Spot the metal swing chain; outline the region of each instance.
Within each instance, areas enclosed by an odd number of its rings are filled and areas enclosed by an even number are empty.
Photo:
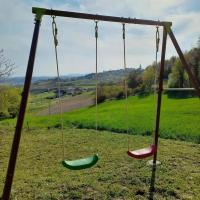
[[[156,65],[157,63],[157,55],[159,51],[160,35],[159,32],[159,26],[156,26]]]
[[[96,47],[96,67],[95,71],[96,91],[95,98],[96,114],[96,122],[95,127],[97,132],[98,128],[98,47],[97,49],[98,45],[98,21],[95,21],[95,31]]]
[[[54,40],[55,55],[56,59],[57,76],[58,92],[59,107],[60,111],[61,126],[62,138],[62,147],[63,161],[64,159],[65,152],[64,149],[64,140],[63,123],[63,118],[62,105],[60,97],[61,99],[61,85],[59,69],[58,54],[57,49],[58,43],[57,34],[58,36],[58,31],[57,26],[55,20],[55,16],[51,16],[53,20],[52,21],[52,32]]]
[[[126,78],[127,74],[126,59],[126,48],[125,33],[125,23],[123,23],[122,26],[122,30],[123,46],[123,56],[124,72],[125,76],[124,77],[124,82],[125,98],[125,117],[126,123],[125,121],[126,127],[126,131],[127,135],[129,133],[128,130],[128,97],[127,82]],[[128,151],[129,149],[130,140],[128,137]]]
[[[52,22],[52,31],[54,39],[54,44],[56,48],[58,45],[58,38],[57,40],[58,31],[57,26],[55,20],[55,16],[52,16],[53,21]]]
[[[157,106],[156,108],[157,104],[156,106],[157,102],[156,94],[157,92],[157,75],[159,74],[157,74],[159,66],[158,65],[158,54],[159,50],[160,38],[159,30],[159,26],[156,26],[156,45],[155,60],[155,72],[154,87],[154,95],[155,107],[154,111],[155,109],[155,113],[154,117],[155,115],[154,123],[156,123],[156,118]],[[155,135],[155,131],[154,129],[154,133]]]

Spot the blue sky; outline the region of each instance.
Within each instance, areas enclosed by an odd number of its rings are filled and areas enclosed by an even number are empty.
[[[1,0],[0,7],[0,49],[4,49],[5,55],[13,60],[16,64],[16,69],[13,75],[21,76],[25,75],[26,68],[31,42],[34,25],[34,17],[31,11],[33,5],[34,6],[64,10],[117,16],[122,17],[128,17],[167,21],[173,21],[172,28],[183,51],[188,50],[196,45],[200,32],[199,20],[200,18],[200,0],[141,0],[79,0],[15,0],[9,1],[5,0]],[[94,22],[86,20],[64,18],[56,17],[58,29],[59,48],[58,46],[60,68],[61,74],[65,75],[73,73],[87,73],[94,72],[95,68],[95,51]],[[136,25],[126,25],[127,51],[127,66],[133,67],[137,67],[141,64],[144,68],[155,60],[155,27]],[[99,22],[99,71],[122,68],[123,59],[122,32],[121,34],[122,25],[117,23]],[[51,27],[51,17],[45,15],[42,22],[36,58],[34,72],[34,76],[56,76],[56,71],[55,60]],[[167,51],[167,58],[176,54],[169,38],[168,40]],[[162,28],[160,28],[160,35],[162,35]]]

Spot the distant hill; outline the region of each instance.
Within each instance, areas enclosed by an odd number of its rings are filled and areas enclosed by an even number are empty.
[[[65,76],[61,77],[61,86],[62,88],[77,87],[82,87],[87,88],[94,87],[95,85],[95,73],[91,73],[85,75],[74,77],[67,77]],[[116,83],[122,80],[125,74],[123,69],[118,69],[120,70],[115,70],[105,71],[98,73],[98,78],[99,82],[104,83]],[[46,80],[41,80],[36,82],[32,84],[31,89],[32,91],[39,90],[43,91],[44,90],[52,90],[57,88],[58,87],[57,82],[57,78],[53,77],[55,78],[50,78]],[[131,68],[127,68],[127,73],[130,73],[137,70],[143,71],[143,70],[139,68],[140,69]]]
[[[22,77],[12,77],[2,80],[0,80],[0,83],[3,84],[7,84],[15,86],[19,86],[24,84],[24,79],[26,78]],[[48,80],[49,78],[53,78],[51,77],[42,76],[40,77],[32,77],[32,83],[36,83],[36,82],[44,80]]]
[[[59,77],[61,78],[61,87],[64,89],[75,88],[75,87],[88,89],[94,87],[96,78],[95,73],[85,74],[87,75],[77,74],[73,74]],[[57,90],[58,87],[57,82],[57,77],[45,76],[41,76],[39,77],[32,77],[31,91],[34,92],[39,92],[53,90]],[[98,74],[98,81],[102,83],[117,83],[123,80],[123,78],[125,75],[125,73],[123,69],[118,69],[120,70],[112,70],[100,72]],[[0,84],[8,84],[16,86],[20,86],[24,84],[24,77],[12,77],[0,82]],[[132,72],[140,70],[142,73],[143,69],[139,68],[138,69],[132,68],[127,68],[127,72],[128,74]]]
[[[118,70],[113,70],[105,71],[98,73],[98,80],[101,82],[118,82],[123,79],[123,78],[125,74],[124,69],[120,69]],[[80,77],[80,79],[82,78],[84,79],[95,80],[95,73],[91,73],[89,74],[88,74],[82,77]],[[135,71],[140,69],[131,68],[127,68],[126,71],[128,74],[134,71]]]
[[[11,77],[1,80],[0,79],[0,84],[7,84],[15,86],[19,86],[24,84],[24,79],[26,78],[22,77],[18,76],[20,77]],[[34,76],[36,77],[32,77],[32,84],[34,84],[41,81],[47,81],[53,79],[55,79],[55,77],[51,76]],[[76,77],[83,76],[82,74],[68,74],[70,75],[68,75],[60,77],[65,79],[66,78]]]

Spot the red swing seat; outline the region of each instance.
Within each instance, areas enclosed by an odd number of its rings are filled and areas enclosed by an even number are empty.
[[[151,147],[135,150],[133,151],[129,150],[128,149],[127,154],[131,157],[138,159],[143,159],[151,156],[155,154],[156,150],[156,146],[154,145],[149,146]]]

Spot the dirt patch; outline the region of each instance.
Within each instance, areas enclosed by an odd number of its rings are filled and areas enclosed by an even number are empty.
[[[68,112],[73,110],[90,106],[94,105],[94,98],[92,96],[84,95],[79,95],[77,96],[71,97],[69,98],[61,99],[62,111],[63,112]],[[44,115],[59,114],[60,113],[60,109],[59,102],[56,103],[52,105],[48,108],[39,112],[38,115]]]

